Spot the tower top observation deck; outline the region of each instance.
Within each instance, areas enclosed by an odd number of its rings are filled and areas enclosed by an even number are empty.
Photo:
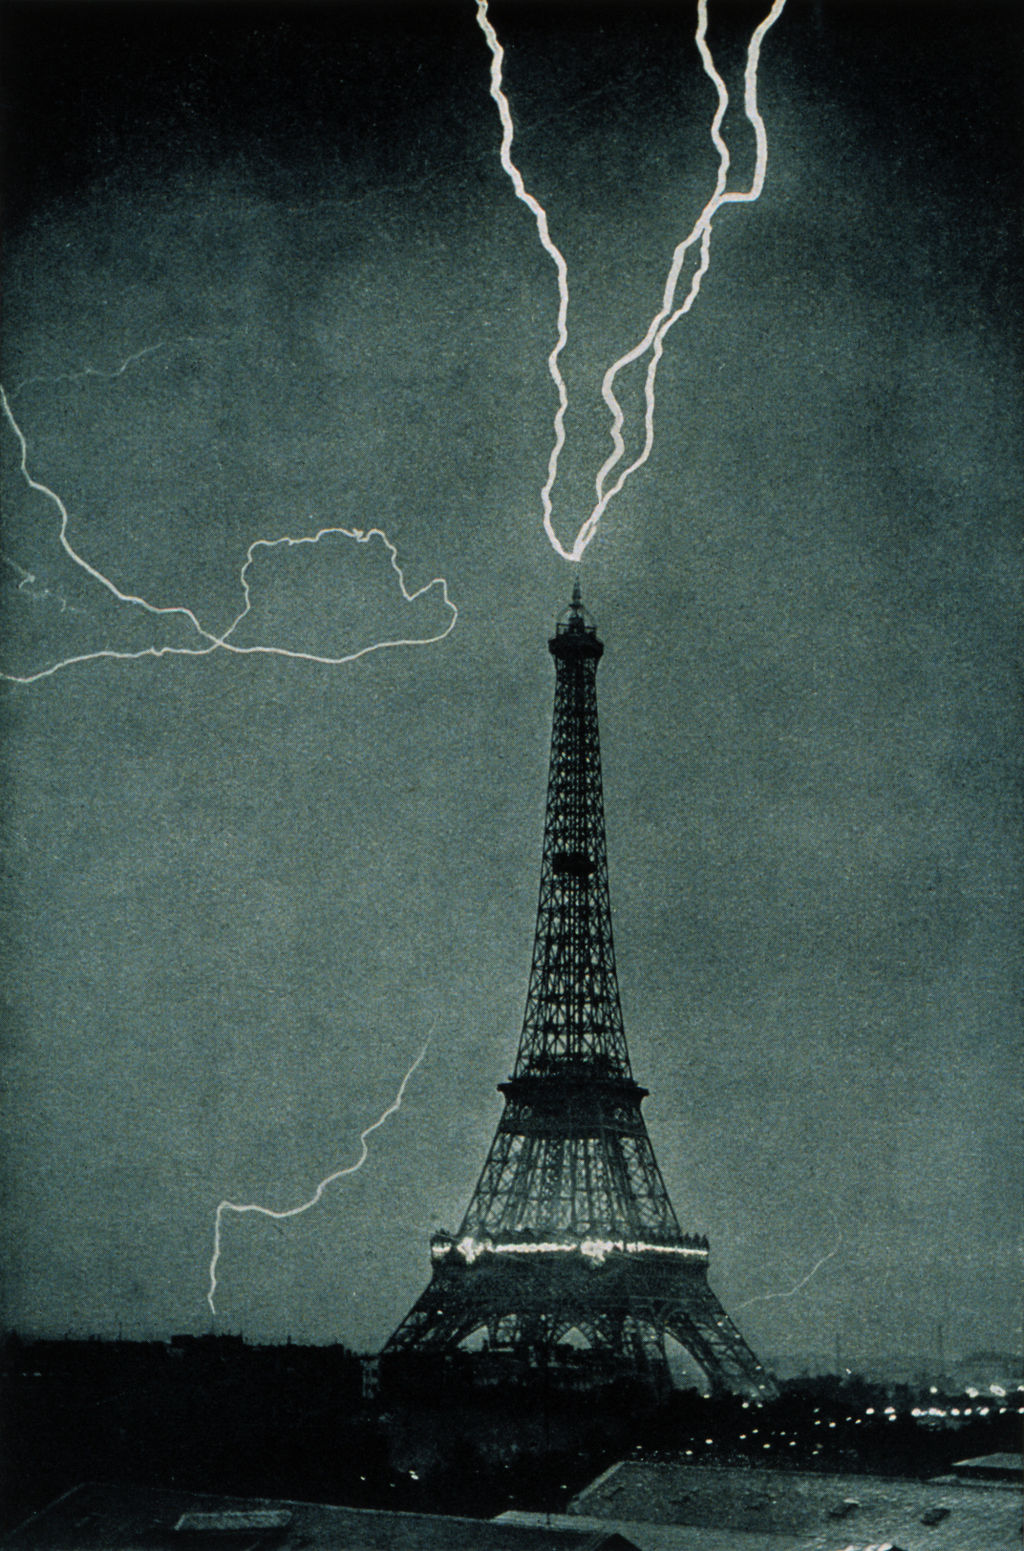
[[[605,649],[598,637],[596,629],[583,608],[580,581],[577,575],[574,585],[571,603],[564,619],[556,623],[556,633],[549,641],[549,651],[558,658],[566,658],[575,656],[599,659]]]

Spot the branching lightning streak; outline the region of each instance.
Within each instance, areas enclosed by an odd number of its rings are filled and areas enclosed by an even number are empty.
[[[622,489],[629,476],[647,462],[654,444],[655,378],[669,329],[692,308],[710,263],[710,242],[713,217],[723,204],[755,202],[761,195],[767,168],[767,134],[757,103],[757,74],[763,37],[782,13],[786,0],[775,0],[770,11],[754,31],[748,48],[744,81],[744,113],[754,129],[756,149],[755,171],[748,191],[728,191],[726,187],[731,156],[720,130],[730,99],[707,44],[707,0],[699,0],[696,40],[704,69],[715,87],[719,102],[711,125],[711,137],[720,158],[715,190],[687,237],[676,248],[665,287],[661,309],[638,344],[607,369],[601,393],[613,416],[611,435],[614,450],[600,470],[595,485],[597,503],[576,539],[580,555],[590,540],[610,499]],[[614,485],[605,493],[604,482],[626,453],[621,433],[624,417],[613,386],[621,369],[644,356],[650,348],[652,353],[645,380],[645,439],[642,453],[619,476]],[[686,252],[700,239],[700,260],[682,305],[675,307],[676,291]]]
[[[304,1213],[319,1202],[327,1188],[337,1180],[354,1174],[361,1169],[369,1154],[368,1137],[385,1124],[388,1119],[400,1109],[407,1085],[425,1057],[430,1043],[429,1037],[404,1076],[394,1099],[378,1118],[360,1133],[360,1155],[355,1163],[335,1170],[320,1182],[309,1199],[297,1206],[279,1211],[256,1203],[237,1203],[223,1199],[216,1208],[213,1251],[209,1269],[210,1284],[206,1296],[212,1314],[216,1315],[215,1298],[217,1287],[217,1269],[221,1252],[221,1232],[224,1213],[231,1212],[238,1214],[258,1214],[277,1221],[289,1219]]]
[[[789,1289],[754,1296],[737,1305],[737,1309],[743,1309],[762,1301],[772,1301],[792,1298],[802,1291],[821,1268],[838,1253],[844,1242],[842,1231],[836,1223],[837,1240],[832,1249],[818,1259],[808,1272]]]
[[[18,383],[7,396],[11,402],[28,387],[39,384],[51,384],[63,382],[74,382],[92,378],[108,381],[113,381],[125,374],[132,365],[171,346],[186,343],[199,343],[200,336],[184,335],[170,341],[159,341],[129,355],[115,368],[108,370],[87,365],[78,371],[49,374],[34,374]]]
[[[695,38],[705,72],[715,87],[718,100],[710,134],[719,158],[715,189],[686,238],[676,247],[665,285],[662,304],[641,340],[606,370],[601,394],[612,415],[611,438],[614,447],[595,479],[596,503],[568,550],[553,531],[552,494],[564,440],[564,420],[567,408],[567,389],[557,361],[567,342],[568,284],[566,261],[549,237],[546,213],[526,188],[510,154],[513,135],[511,113],[501,82],[502,50],[487,16],[487,0],[477,0],[477,19],[492,52],[491,95],[497,103],[503,127],[501,163],[514,185],[516,195],[533,211],[543,246],[557,263],[559,292],[558,339],[547,364],[558,389],[559,401],[554,424],[555,438],[542,495],[545,532],[559,556],[577,564],[593,537],[609,501],[620,492],[630,476],[647,462],[654,444],[655,383],[667,333],[692,308],[709,267],[712,222],[719,209],[726,204],[755,202],[761,195],[767,168],[767,135],[757,101],[757,76],[762,40],[783,11],[786,0],[774,0],[770,10],[752,34],[747,51],[744,79],[744,110],[755,134],[755,170],[749,190],[727,189],[730,153],[720,131],[730,98],[707,43],[707,0],[698,0],[698,20]],[[614,390],[615,380],[623,369],[650,353],[645,382],[645,437],[642,452],[620,474],[607,490],[606,481],[625,456],[624,413]],[[676,293],[687,253],[699,241],[699,260],[683,302],[676,306]]]
[[[143,609],[154,616],[177,616],[186,620],[206,644],[199,646],[152,646],[130,651],[106,648],[70,656],[34,673],[21,676],[0,671],[0,678],[22,685],[33,684],[71,666],[101,660],[127,661],[168,656],[199,657],[221,650],[240,655],[272,655],[332,666],[342,665],[387,648],[432,645],[448,637],[457,623],[458,609],[449,597],[446,579],[438,576],[414,591],[408,591],[396,548],[383,530],[328,526],[311,535],[256,540],[250,545],[239,576],[245,604],[227,629],[220,635],[204,627],[194,612],[185,605],[158,605],[122,589],[76,550],[69,537],[70,516],[63,500],[52,488],[33,477],[28,468],[28,442],[14,415],[7,395],[0,385],[0,408],[19,445],[19,470],[28,487],[52,502],[60,516],[59,541],[70,560],[121,602]],[[231,638],[252,607],[248,575],[257,550],[288,546],[313,545],[333,533],[364,544],[378,538],[387,550],[405,602],[412,603],[438,586],[451,617],[443,632],[424,638],[398,637],[377,642],[340,656],[327,656],[274,645],[238,645]],[[103,375],[117,376],[130,364],[160,347],[135,353],[117,372]]]
[[[23,567],[6,555],[0,555],[0,560],[18,575],[17,591],[28,597],[34,602],[44,602],[50,599],[56,600],[61,613],[81,613],[82,611],[69,604],[63,594],[45,586],[36,590],[37,576]]]

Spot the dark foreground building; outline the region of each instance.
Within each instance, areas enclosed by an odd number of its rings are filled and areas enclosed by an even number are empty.
[[[640,1551],[636,1544],[612,1527],[569,1526],[568,1533],[539,1526],[489,1522],[465,1518],[356,1509],[282,1500],[229,1498],[181,1491],[83,1484],[72,1490],[0,1541],[9,1551],[556,1551]]]
[[[596,669],[604,648],[582,607],[578,581],[567,617],[548,644],[557,672],[537,928],[523,1026],[513,1076],[498,1086],[506,1101],[497,1132],[459,1231],[432,1239],[433,1279],[382,1352],[382,1374],[399,1360],[452,1357],[473,1337],[481,1351],[476,1368],[495,1377],[538,1373],[587,1384],[629,1378],[668,1388],[666,1338],[672,1337],[691,1355],[713,1387],[763,1397],[775,1391],[773,1382],[707,1284],[708,1240],[680,1230],[640,1112],[647,1091],[633,1080],[623,1027],[612,938],[596,698]]]
[[[707,1546],[710,1551],[810,1551],[1019,1551],[1021,1540],[1020,1467],[1015,1482],[975,1483],[955,1472],[928,1480],[861,1474],[699,1466],[683,1461],[630,1459],[605,1472],[572,1500],[568,1514],[545,1522],[616,1530],[643,1550]],[[539,1515],[512,1513],[503,1518],[526,1526],[539,1523]]]
[[[631,1463],[606,1473],[575,1500],[568,1515],[510,1512],[494,1520],[355,1509],[287,1500],[224,1497],[176,1490],[86,1485],[73,1488],[0,1541],[10,1551],[300,1551],[1020,1551],[1020,1497],[1016,1486],[973,1486],[948,1478],[928,1482],[865,1476],[803,1475],[793,1471],[707,1469]]]

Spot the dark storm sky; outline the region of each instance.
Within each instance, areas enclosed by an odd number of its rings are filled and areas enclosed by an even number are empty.
[[[554,400],[545,361],[555,335],[554,271],[498,163],[499,126],[473,6],[254,6],[6,4],[8,220],[3,381],[29,445],[31,472],[65,499],[78,549],[120,586],[225,628],[241,605],[238,573],[250,541],[334,524],[387,530],[413,589],[443,574],[461,614],[449,639],[332,668],[259,656],[86,664],[2,693],[6,756],[6,1320],[26,1330],[147,1334],[207,1330],[206,1271],[220,1197],[291,1207],[349,1161],[429,1033],[430,1051],[363,1170],[290,1225],[228,1221],[216,1328],[375,1348],[424,1285],[431,1229],[457,1226],[493,1131],[518,1035],[535,911],[552,683],[545,638],[573,582],[539,527]],[[1020,721],[1015,649],[1020,570],[1020,10],[1012,5],[790,3],[761,56],[770,168],[760,204],[721,212],[702,297],[670,337],[659,377],[656,452],[610,510],[582,568],[585,597],[608,647],[599,680],[613,906],[627,1032],[655,1149],[684,1227],[711,1235],[713,1285],[758,1350],[921,1351],[1009,1347],[1019,1336]],[[607,442],[599,375],[647,326],[676,244],[713,188],[712,95],[693,46],[694,8],[497,3],[521,166],[570,262],[569,437],[556,512],[568,540]],[[194,639],[114,600],[60,554],[55,507],[26,490],[4,425],[3,670],[24,675],[74,653]],[[403,606],[382,547],[341,541],[259,562],[249,636],[337,656],[389,634],[436,635],[448,621],[436,591]],[[712,3],[712,41],[738,98],[739,37],[761,13]],[[729,116],[737,185],[751,173],[751,136]]]

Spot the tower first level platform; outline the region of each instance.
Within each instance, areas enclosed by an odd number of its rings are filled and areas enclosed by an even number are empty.
[[[389,1343],[385,1353],[443,1354],[458,1351],[472,1336],[482,1336],[481,1350],[506,1357],[523,1368],[549,1371],[565,1361],[578,1369],[584,1352],[593,1359],[594,1378],[626,1376],[668,1384],[666,1337],[676,1340],[715,1387],[763,1398],[774,1393],[774,1382],[750,1350],[711,1289],[707,1279],[707,1239],[686,1235],[675,1245],[593,1238],[576,1243],[528,1238],[483,1240],[436,1235],[432,1242],[433,1279]]]

